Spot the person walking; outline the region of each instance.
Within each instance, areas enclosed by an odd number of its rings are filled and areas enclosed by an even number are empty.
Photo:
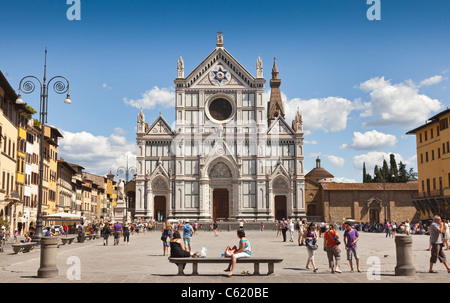
[[[286,235],[288,228],[288,224],[285,219],[284,217],[281,222],[281,230],[283,237],[283,242],[286,242]]]
[[[391,222],[392,238],[395,239],[396,234],[397,230],[397,226],[395,221]]]
[[[450,273],[450,268],[446,260],[445,254],[443,250],[444,243],[443,242],[443,238],[442,234],[444,233],[444,224],[442,221],[440,216],[435,216],[429,230],[430,230],[430,237],[431,251],[430,264],[429,273],[437,273],[433,268],[434,264],[437,263],[438,258],[440,262],[443,263],[446,268],[448,273]]]
[[[292,218],[289,222],[289,228],[290,238],[290,242],[294,242],[294,236],[295,226],[293,221]]]
[[[130,226],[127,221],[126,223],[124,223],[122,230],[123,235],[124,239],[124,243],[125,245],[129,245],[130,235]]]
[[[344,240],[345,248],[347,252],[347,259],[349,262],[350,267],[351,271],[349,272],[353,272],[353,262],[352,260],[353,256],[355,257],[357,270],[359,272],[361,272],[359,262],[359,257],[357,249],[357,243],[359,240],[359,234],[357,230],[352,228],[351,224],[348,221],[346,224],[346,229],[344,233]]]
[[[186,251],[187,249],[190,253],[191,251],[191,244],[193,233],[193,229],[189,222],[189,219],[186,219],[184,224],[183,225],[182,230],[183,228],[183,241]]]
[[[411,233],[411,227],[409,222],[409,218],[408,220],[407,218],[404,224],[405,228],[405,233],[406,235],[410,235]]]
[[[166,221],[162,231],[161,239],[163,243],[163,256],[166,256],[166,250],[169,254],[170,240],[172,237],[172,226],[170,222],[168,221]]]
[[[446,250],[449,250],[449,245],[450,233],[450,229],[448,220],[444,220],[446,219],[442,220],[444,223],[444,231],[442,235],[443,235],[443,241],[446,247]]]
[[[341,251],[339,247],[340,242],[339,240],[339,236],[335,229],[334,224],[329,224],[328,230],[324,234],[324,245],[327,255],[329,262],[329,267],[332,273],[341,273],[341,270],[339,268],[340,259],[340,255]]]
[[[113,227],[114,231],[114,245],[119,245],[120,239],[122,228],[122,226],[118,223],[120,222],[116,222]]]
[[[313,267],[313,271],[315,272],[319,269],[315,266],[314,258],[314,254],[317,249],[317,238],[318,238],[316,229],[316,225],[313,221],[308,227],[305,232],[304,238],[308,254],[308,259],[306,265],[306,269],[310,269],[309,266],[310,263]]]
[[[218,225],[217,221],[214,221],[213,226],[214,236],[217,237],[218,235]]]
[[[304,244],[304,234],[306,225],[306,221],[300,219],[299,223],[298,240],[298,244],[299,246],[303,246]]]
[[[194,235],[198,235],[198,223],[199,222],[195,221],[193,226],[194,230]]]
[[[109,222],[106,222],[103,228],[103,236],[104,242],[103,240],[103,245],[106,246],[108,245],[108,240],[112,232],[110,226],[109,227]]]
[[[392,227],[390,223],[388,222],[386,222],[385,230],[386,234],[386,238],[391,237]]]

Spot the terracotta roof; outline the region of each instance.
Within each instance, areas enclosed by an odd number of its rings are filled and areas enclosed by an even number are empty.
[[[326,170],[325,169],[320,167],[315,167],[317,168],[312,169],[309,173],[305,175],[305,178],[334,178],[334,176]]]
[[[321,184],[324,190],[377,190],[384,191],[383,183],[340,183],[332,182],[330,183],[323,183]],[[418,191],[418,181],[411,181],[406,183],[386,183],[386,190],[409,190]]]

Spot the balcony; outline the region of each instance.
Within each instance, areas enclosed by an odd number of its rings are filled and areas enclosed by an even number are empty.
[[[435,190],[426,192],[418,192],[414,193],[413,198],[416,199],[426,198],[433,197],[439,197],[444,195],[444,190],[442,189],[437,189],[439,190]]]

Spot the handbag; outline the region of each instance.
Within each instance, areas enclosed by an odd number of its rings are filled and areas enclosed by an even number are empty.
[[[308,242],[308,246],[307,246],[309,250],[317,250],[318,248],[318,246],[315,240],[309,240]]]
[[[336,231],[334,236],[331,236],[331,234],[329,233],[333,240],[335,241],[337,245],[340,245],[341,244],[340,240],[336,237]]]
[[[228,245],[224,253],[225,257],[230,257],[234,254],[237,249],[236,246],[233,246],[233,248],[230,248]]]

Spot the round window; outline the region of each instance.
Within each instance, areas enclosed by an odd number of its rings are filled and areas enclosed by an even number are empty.
[[[233,113],[233,109],[231,104],[227,99],[223,98],[217,98],[210,103],[209,108],[209,112],[212,118],[219,121],[223,121],[229,119]]]

